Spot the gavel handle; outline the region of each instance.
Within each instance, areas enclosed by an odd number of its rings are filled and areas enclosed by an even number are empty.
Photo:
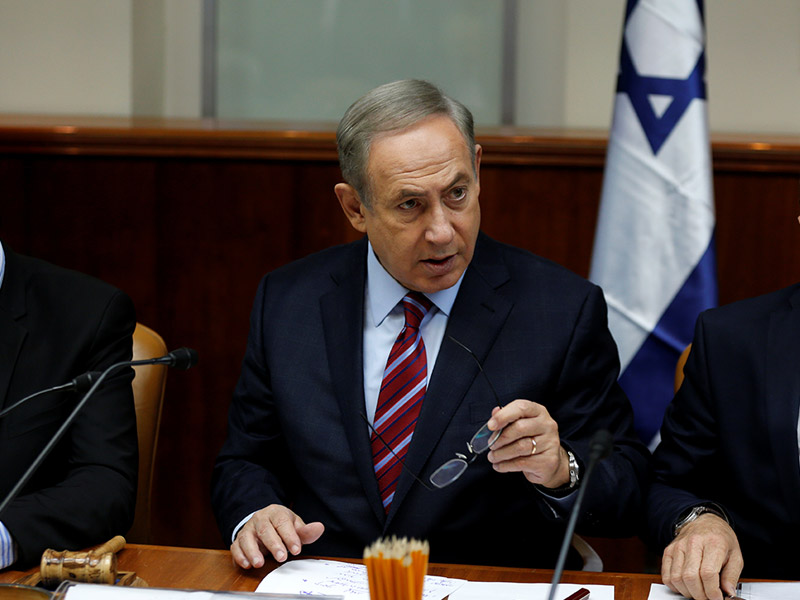
[[[124,548],[126,544],[125,537],[118,535],[91,551],[96,555],[101,555],[108,552],[115,553]]]

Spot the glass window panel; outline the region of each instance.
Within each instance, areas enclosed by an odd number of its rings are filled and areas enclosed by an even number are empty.
[[[386,1],[364,0],[218,0],[218,47],[217,96],[218,116],[224,118],[326,120],[337,121],[352,102],[371,88],[389,81],[405,78],[419,78],[431,81],[468,106],[479,124],[496,124],[500,121],[503,0],[408,0]]]

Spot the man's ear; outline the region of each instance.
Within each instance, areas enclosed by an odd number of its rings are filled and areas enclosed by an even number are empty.
[[[357,192],[352,186],[346,183],[340,183],[335,186],[335,193],[344,212],[353,227],[358,231],[362,233],[366,233],[366,226],[364,212],[367,210],[361,201]]]
[[[482,156],[482,147],[476,143],[475,148],[475,170],[476,178],[479,185],[480,179],[480,164]]]

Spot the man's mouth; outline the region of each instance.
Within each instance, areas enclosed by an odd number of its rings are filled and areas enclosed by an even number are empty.
[[[433,258],[426,259],[422,262],[426,262],[431,264],[438,265],[443,264],[452,258],[452,254],[451,256],[444,257],[439,259]]]
[[[443,275],[449,273],[454,267],[456,254],[455,254],[440,258],[430,258],[420,261],[425,264],[432,275]]]

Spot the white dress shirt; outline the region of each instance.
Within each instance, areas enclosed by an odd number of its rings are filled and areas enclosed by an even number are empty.
[[[392,277],[379,262],[370,243],[368,247],[367,270],[367,280],[365,288],[363,346],[363,364],[365,403],[365,413],[370,423],[373,422],[387,360],[396,339],[405,324],[404,310],[401,301],[409,291]],[[427,378],[430,380],[446,328],[448,319],[463,278],[463,273],[456,284],[447,289],[424,295],[435,305],[427,312],[420,325],[420,330],[425,346],[427,361]]]

